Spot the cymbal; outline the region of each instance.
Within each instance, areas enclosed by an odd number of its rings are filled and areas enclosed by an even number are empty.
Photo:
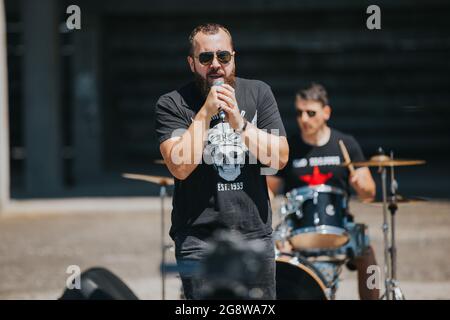
[[[421,197],[405,197],[401,195],[396,195],[396,199],[395,199],[397,204],[414,204],[429,201],[425,198]],[[383,203],[382,199],[376,199],[374,200],[362,200],[362,203],[367,204],[372,204],[374,205],[383,204]],[[391,196],[387,196],[387,202],[389,205],[390,199],[391,201]]]
[[[378,155],[370,158],[370,160],[368,161],[357,162],[345,163],[341,164],[344,166],[347,166],[351,164],[358,167],[380,167],[403,166],[408,166],[425,164],[427,162],[423,160],[401,159],[392,159],[385,155]]]
[[[160,176],[155,176],[139,174],[123,173],[125,174],[122,174],[123,177],[128,179],[139,180],[153,183],[164,186],[174,185],[174,179],[170,177]]]

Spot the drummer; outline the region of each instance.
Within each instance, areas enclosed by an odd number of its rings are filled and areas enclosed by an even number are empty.
[[[351,161],[364,161],[364,155],[357,141],[351,136],[329,127],[327,123],[331,115],[331,109],[325,88],[321,84],[313,83],[309,87],[300,89],[296,95],[295,105],[296,109],[296,118],[299,130],[288,139],[290,150],[289,162],[286,167],[275,176],[268,176],[269,191],[274,194],[288,192],[294,188],[324,184],[339,188],[350,194],[351,189],[355,190],[360,199],[369,201],[375,197],[376,187],[368,167],[357,168],[351,175],[347,167],[340,165],[345,162],[338,141],[342,140],[349,153]],[[347,266],[358,271],[359,294],[361,299],[379,299],[379,289],[369,289],[366,284],[368,276],[367,267],[376,264],[373,248],[369,246],[365,253],[349,262]]]

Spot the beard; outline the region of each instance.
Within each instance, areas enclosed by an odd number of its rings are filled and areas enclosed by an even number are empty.
[[[203,78],[195,69],[194,76],[194,80],[196,85],[200,91],[202,96],[205,97],[208,95],[211,88],[212,84],[209,84],[206,78]],[[235,74],[235,66],[229,76],[223,76],[224,80],[224,82],[234,88],[235,88],[236,79]],[[209,72],[208,72],[207,76],[211,74],[215,74],[218,70],[219,69],[214,69]]]

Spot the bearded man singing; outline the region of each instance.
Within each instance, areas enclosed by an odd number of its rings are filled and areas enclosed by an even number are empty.
[[[248,298],[276,299],[274,246],[272,238],[272,215],[265,176],[283,168],[288,160],[289,151],[285,131],[274,96],[269,86],[261,81],[235,77],[235,53],[231,33],[224,26],[217,24],[204,24],[195,28],[189,37],[190,49],[187,61],[195,79],[183,87],[161,96],[156,105],[156,129],[159,139],[161,153],[168,168],[175,178],[172,218],[170,236],[174,240],[177,263],[183,266],[184,262],[203,261],[208,250],[208,242],[215,231],[225,229],[241,234],[246,241],[258,239],[265,247],[264,255],[253,268],[258,275],[247,274],[247,286],[252,295]],[[186,299],[201,299],[204,282],[180,268],[180,274]]]

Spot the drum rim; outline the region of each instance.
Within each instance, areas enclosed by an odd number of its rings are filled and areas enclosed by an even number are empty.
[[[300,259],[296,256],[294,256],[288,260],[281,260],[280,257],[276,257],[275,262],[286,263],[298,268],[305,272],[315,280],[319,285],[323,293],[326,300],[330,300],[329,299],[327,292],[328,287],[326,285],[326,281],[321,274],[320,270],[319,270],[311,263],[305,259]]]
[[[340,188],[324,184],[320,184],[320,185],[307,186],[295,188],[288,192],[288,197],[289,199],[292,195],[294,197],[307,195],[308,193],[319,192],[335,193],[347,197],[347,192],[344,190]]]
[[[345,235],[348,239],[349,235],[349,234],[345,228],[342,228],[330,225],[321,225],[314,227],[298,228],[294,230],[290,231],[291,235],[289,238],[300,234],[311,233],[324,234],[341,235]],[[334,231],[336,232],[331,232]]]

